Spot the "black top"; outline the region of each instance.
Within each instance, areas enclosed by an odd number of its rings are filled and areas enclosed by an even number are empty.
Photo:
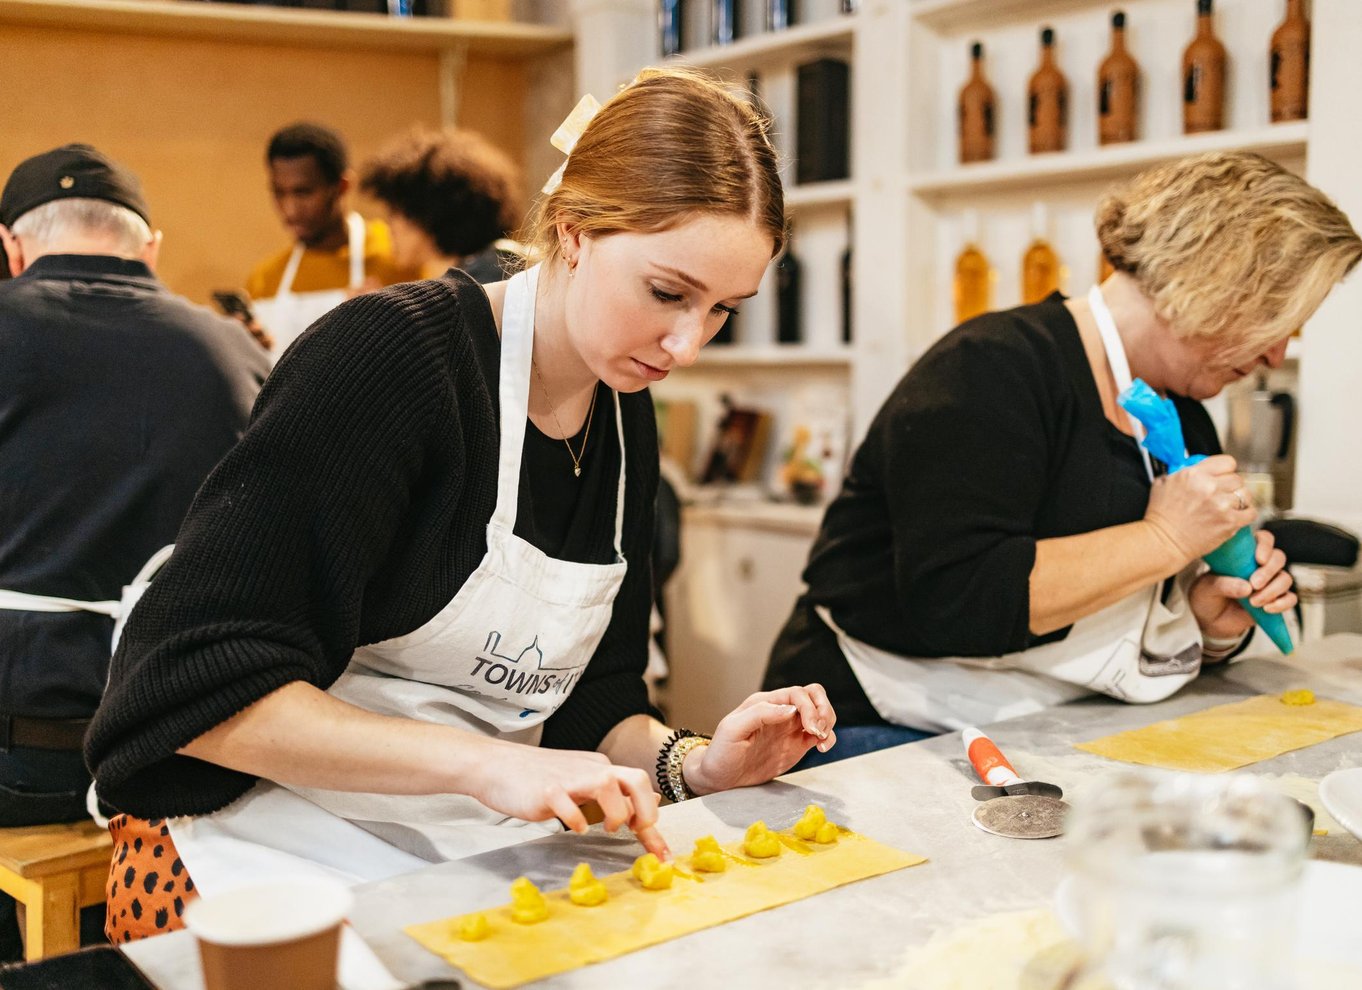
[[[812,612],[812,605],[825,605],[842,628],[861,641],[891,652],[917,657],[996,656],[1064,639],[1070,627],[1037,637],[1029,632],[1029,583],[1037,540],[1073,535],[1139,520],[1147,507],[1149,486],[1137,444],[1107,420],[1076,324],[1057,292],[1039,304],[978,317],[951,331],[917,362],[886,400],[854,457],[841,492],[828,509],[804,574],[808,589],[774,647],[766,687],[823,682],[844,724],[879,723],[827,626]],[[1174,395],[1190,451],[1216,454],[1220,449],[1213,425],[1201,404]]]
[[[89,601],[114,600],[154,551],[171,542],[199,484],[241,433],[269,361],[240,325],[170,293],[142,262],[94,255],[40,256],[20,277],[0,283],[0,589]],[[99,701],[108,668],[112,619],[92,613],[27,612],[0,609],[0,714],[53,718],[89,718]]]
[[[208,813],[231,802],[255,783],[250,775],[175,754],[178,748],[285,683],[301,680],[326,689],[342,674],[355,648],[409,633],[436,615],[481,562],[497,493],[499,340],[487,296],[467,275],[453,270],[440,279],[401,284],[351,299],[321,319],[289,349],[262,390],[246,434],[206,481],[181,529],[175,555],[135,612],[111,667],[110,685],[85,745],[103,799],[140,817]],[[624,551],[629,566],[604,638],[568,700],[544,725],[543,745],[591,750],[623,718],[650,711],[644,683],[650,598],[649,551],[658,468],[656,431],[650,396],[645,391],[620,397],[628,453]],[[599,400],[564,555],[599,563],[612,559],[618,450],[612,404]],[[516,531],[536,522],[535,497],[563,491],[572,474],[527,477],[534,454],[523,463]]]

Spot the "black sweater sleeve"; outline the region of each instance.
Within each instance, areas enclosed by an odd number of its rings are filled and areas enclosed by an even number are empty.
[[[649,703],[643,674],[646,667],[652,599],[651,554],[658,476],[657,432],[652,403],[647,392],[620,396],[628,464],[623,546],[628,568],[612,610],[610,623],[582,678],[560,708],[546,720],[541,744],[552,748],[595,750],[614,725],[635,714],[660,715]]]
[[[973,338],[966,332],[951,348],[944,348],[916,368],[913,383],[887,411],[888,421],[879,438],[893,534],[895,588],[913,639],[942,654],[991,655],[1023,649],[1029,645],[1029,578],[1036,554],[1035,517],[1045,495],[1049,458],[1046,424],[1053,419],[1043,383],[1051,377],[1032,346],[1011,346],[1006,337]]]
[[[102,797],[133,814],[165,815],[165,805],[141,801],[145,794],[176,794],[174,813],[208,813],[245,790],[252,777],[175,754],[177,749],[287,682],[302,680],[324,689],[340,677],[357,643],[366,585],[402,526],[430,444],[458,449],[459,421],[446,379],[427,347],[449,334],[420,332],[429,312],[448,314],[447,287],[431,281],[400,295],[380,293],[357,297],[328,314],[292,348],[264,386],[245,434],[202,486],[180,531],[174,556],[133,614],[111,666],[109,687],[87,744],[87,759],[95,769]]]

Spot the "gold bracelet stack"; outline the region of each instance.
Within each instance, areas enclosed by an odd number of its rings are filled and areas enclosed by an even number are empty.
[[[682,771],[685,758],[693,749],[710,744],[711,737],[683,728],[674,731],[662,746],[656,762],[656,777],[661,794],[670,801],[677,802],[687,800],[695,796],[686,786]]]

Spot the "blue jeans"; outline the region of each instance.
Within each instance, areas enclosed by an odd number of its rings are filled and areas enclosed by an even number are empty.
[[[883,749],[932,737],[934,733],[892,725],[860,725],[835,728],[837,740],[832,749],[825,753],[820,753],[816,748],[809,751],[791,771],[802,770],[831,763]]]

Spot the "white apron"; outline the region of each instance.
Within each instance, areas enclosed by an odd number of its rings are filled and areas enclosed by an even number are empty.
[[[836,634],[843,653],[872,705],[887,722],[928,731],[951,731],[1017,717],[1097,691],[1128,702],[1146,703],[1165,699],[1195,677],[1201,666],[1201,632],[1186,600],[1187,588],[1203,569],[1198,560],[1174,577],[1163,600],[1164,581],[1140,590],[1073,624],[1065,640],[998,657],[917,658],[894,654],[858,640],[837,626],[827,608],[817,607],[818,614]],[[1093,288],[1088,297],[1119,392],[1131,384],[1131,375],[1122,342],[1098,287]],[[1151,483],[1155,475],[1148,452],[1139,448]],[[1137,441],[1144,433],[1136,421]]]
[[[439,723],[511,741],[537,745],[543,723],[569,696],[604,634],[627,566],[621,551],[625,491],[624,436],[617,395],[615,405],[621,467],[617,486],[613,564],[585,564],[553,559],[514,534],[531,369],[534,304],[539,268],[516,275],[508,286],[503,319],[499,391],[501,432],[496,507],[487,528],[487,554],[467,581],[435,617],[409,634],[359,649],[329,693],[359,707],[379,713]],[[463,795],[391,795],[290,787],[262,780],[246,795],[216,814],[170,821],[173,839],[195,885],[210,893],[270,876],[323,873],[351,882],[370,881],[417,869],[429,862],[459,858],[561,830],[559,823],[530,823],[508,818]]]
[[[305,250],[301,243],[295,244],[274,297],[252,301],[252,307],[259,321],[274,337],[274,345],[270,353],[272,361],[276,361],[293,341],[316,320],[346,300],[349,294],[360,288],[364,281],[364,254],[366,235],[365,221],[359,213],[351,212],[347,216],[349,259],[349,288],[293,293],[292,287]]]

